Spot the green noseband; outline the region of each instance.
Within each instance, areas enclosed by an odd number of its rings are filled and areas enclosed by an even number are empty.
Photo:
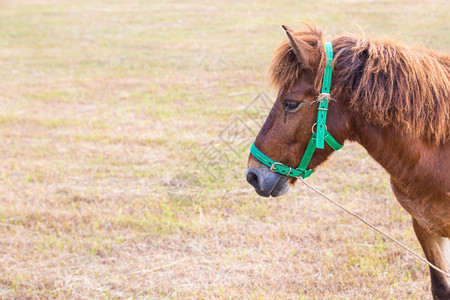
[[[308,178],[314,171],[314,169],[306,169],[316,149],[323,149],[325,141],[335,152],[344,146],[339,144],[326,129],[326,120],[328,108],[328,104],[330,99],[330,92],[332,73],[332,65],[333,57],[332,44],[328,41],[324,46],[327,59],[322,85],[321,93],[318,97],[319,103],[317,118],[317,122],[313,127],[317,126],[317,132],[313,132],[304,154],[299,164],[298,168],[292,168],[270,158],[260,151],[253,143],[250,149],[251,154],[262,163],[268,167],[272,171],[286,176]]]

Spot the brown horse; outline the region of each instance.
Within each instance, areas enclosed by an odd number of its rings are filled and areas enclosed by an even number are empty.
[[[446,272],[450,271],[450,132],[450,56],[415,47],[408,47],[392,41],[384,41],[367,38],[339,37],[332,41],[334,57],[330,96],[336,101],[329,101],[327,125],[328,132],[342,145],[346,140],[359,142],[368,152],[391,175],[391,185],[398,202],[411,214],[414,230],[428,260]],[[277,49],[270,71],[273,84],[279,91],[276,101],[255,141],[255,146],[272,159],[293,168],[297,167],[311,137],[311,129],[315,123],[318,112],[317,97],[319,93],[327,60],[325,52],[322,31],[309,25],[307,31],[295,32],[283,25],[288,37]],[[296,179],[274,172],[250,154],[247,170],[247,180],[261,197],[278,196],[287,192]],[[430,268],[433,299],[450,299],[450,278]],[[307,168],[316,168],[334,151],[326,144],[324,149],[317,149]]]

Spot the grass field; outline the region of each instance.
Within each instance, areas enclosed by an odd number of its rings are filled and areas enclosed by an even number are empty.
[[[428,268],[415,260],[395,245],[331,206],[312,192],[298,185],[282,198],[261,199],[244,179],[248,150],[227,147],[226,141],[234,124],[247,124],[242,143],[255,136],[258,126],[247,107],[262,91],[273,99],[274,92],[267,85],[267,69],[276,46],[285,38],[281,23],[301,29],[300,20],[313,21],[325,28],[330,38],[350,32],[392,37],[410,44],[416,43],[447,52],[450,44],[450,11],[448,1],[324,1],[174,1],[0,0],[0,298],[59,299],[113,298],[224,299],[430,299]],[[358,144],[348,144],[310,178],[309,182],[422,254],[408,216],[396,202],[390,189],[388,176]],[[202,170],[218,152],[226,159],[226,167],[219,172],[215,169]]]

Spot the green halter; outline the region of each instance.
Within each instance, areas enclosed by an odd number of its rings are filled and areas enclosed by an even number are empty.
[[[317,127],[317,132],[313,132],[304,154],[298,167],[299,168],[293,168],[271,159],[259,150],[253,143],[250,149],[251,154],[263,164],[270,168],[270,170],[286,176],[308,178],[314,171],[314,169],[306,169],[316,149],[324,149],[324,141],[335,151],[343,147],[343,145],[339,144],[326,129],[326,120],[328,108],[328,104],[330,97],[330,92],[332,73],[332,65],[333,57],[332,44],[328,41],[324,46],[327,59],[327,63],[325,69],[322,86],[321,93],[318,97],[319,103],[317,118],[317,123],[313,125],[313,130],[316,125]]]

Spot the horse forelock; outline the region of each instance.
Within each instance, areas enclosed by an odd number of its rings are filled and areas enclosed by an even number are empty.
[[[275,52],[269,71],[272,86],[280,91],[283,88],[292,86],[296,80],[300,77],[301,73],[310,68],[298,61],[296,56],[287,39],[279,45],[279,46]],[[317,62],[318,74],[322,74],[326,63],[323,47],[323,31],[315,26],[305,24],[308,28],[308,30],[295,32],[292,34],[297,38],[301,39],[317,49],[317,54],[315,58],[316,62]],[[321,77],[316,80],[319,84],[316,88],[320,89],[320,83]]]

